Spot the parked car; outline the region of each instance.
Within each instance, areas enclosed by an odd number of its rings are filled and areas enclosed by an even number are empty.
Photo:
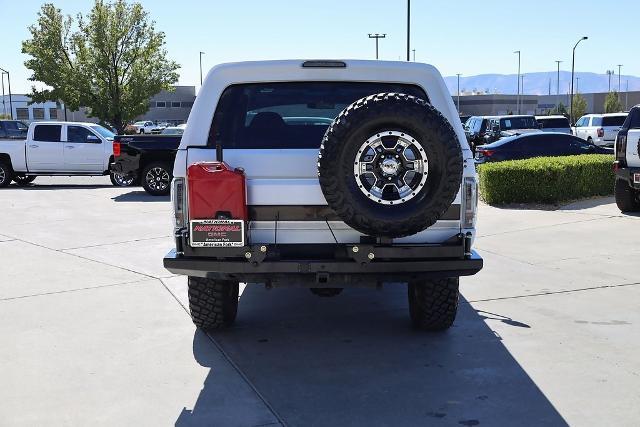
[[[262,283],[268,286],[305,286],[321,297],[337,295],[345,287],[408,282],[410,318],[416,328],[441,331],[452,326],[457,310],[459,276],[474,274],[482,268],[482,260],[471,248],[475,231],[477,185],[476,172],[455,107],[439,72],[433,66],[416,63],[376,61],[301,61],[289,60],[224,64],[212,69],[203,83],[176,156],[172,192],[175,249],[165,256],[164,265],[170,272],[188,276],[188,295],[193,322],[202,329],[219,329],[232,324],[237,314],[239,282]],[[287,117],[324,117],[325,121],[288,121]]]
[[[491,116],[472,116],[465,125],[465,132],[468,142],[473,150],[477,145],[481,145],[485,143],[485,139],[484,139]]]
[[[28,125],[21,121],[15,120],[0,120],[0,139],[5,138],[13,138],[22,139],[26,138],[28,129]]]
[[[613,154],[613,150],[608,149],[594,145],[572,135],[564,133],[541,132],[536,134],[525,134],[505,138],[487,145],[481,146],[476,149],[476,162],[478,163],[524,159],[535,157],[550,156],[565,156],[585,154]]]
[[[175,157],[182,135],[117,135],[113,141],[113,160],[110,167],[112,173],[135,182],[139,181],[147,193],[156,196],[169,194]]]
[[[502,138],[529,133],[539,133],[543,132],[539,128],[534,116],[528,115],[509,115],[507,116],[498,116],[492,117],[489,121],[484,138],[485,143],[490,143],[498,140]]]
[[[150,121],[138,121],[131,125],[139,134],[143,134],[160,133],[162,129],[157,125]]]
[[[616,203],[619,209],[623,212],[640,212],[640,105],[636,105],[630,111],[617,136],[615,146],[615,155],[614,170],[616,174],[616,178],[614,190]]]
[[[573,130],[574,135],[594,144],[601,146],[613,147],[618,133],[627,117],[628,113],[612,113],[608,114],[588,114],[582,117],[577,121]]]
[[[558,132],[563,133],[572,134],[570,123],[568,118],[564,116],[560,115],[551,115],[547,116],[537,116],[535,117],[540,129],[544,132]]]
[[[113,133],[101,126],[93,123],[67,122],[50,122],[43,121],[30,123],[25,139],[0,139],[0,187],[6,187],[13,180],[19,185],[25,185],[31,182],[38,176],[45,175],[82,176],[111,175],[111,180],[114,185],[130,185],[131,183],[109,173],[109,164],[113,156],[112,147]]]
[[[163,135],[182,135],[184,132],[184,128],[178,127],[169,126],[169,127],[164,128],[161,133]]]

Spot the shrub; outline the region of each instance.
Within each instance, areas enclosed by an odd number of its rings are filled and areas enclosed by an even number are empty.
[[[522,203],[547,203],[552,204],[565,201],[595,196],[603,196],[612,194],[615,176],[612,170],[613,156],[609,155],[590,154],[586,155],[559,157],[541,157],[523,160],[508,161],[482,164],[478,166],[480,194],[483,201],[489,204]]]

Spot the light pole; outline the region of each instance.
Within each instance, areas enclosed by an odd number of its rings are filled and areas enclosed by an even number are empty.
[[[577,94],[581,93],[579,91],[579,83],[580,77],[576,77],[576,94]]]
[[[617,65],[619,70],[618,77],[618,96],[620,96],[621,86],[621,68],[623,65],[621,64],[619,64]]]
[[[368,37],[371,39],[375,39],[376,53],[376,57],[375,55],[376,60],[379,59],[379,53],[378,55],[379,50],[378,47],[379,39],[385,38],[386,37],[386,33],[381,35],[377,33],[375,34],[368,34]]]
[[[570,121],[572,125],[574,123],[573,120],[574,119],[573,114],[574,109],[573,108],[573,86],[574,82],[575,60],[575,51],[579,43],[584,40],[586,40],[589,38],[587,36],[583,36],[582,38],[577,41],[573,48],[572,61],[571,87],[570,98]]]
[[[202,65],[202,55],[206,53],[201,51],[199,52],[200,66],[200,85],[201,87],[203,82]]]
[[[554,61],[557,63],[557,89],[556,106],[556,110],[558,110],[559,106],[559,101],[560,93],[559,95],[560,83],[560,63],[564,61],[558,60]]]
[[[521,52],[520,50],[513,52],[518,54],[518,72],[517,81],[518,85],[517,92],[517,114],[520,114],[520,77],[521,57]]]
[[[607,70],[606,73],[608,76],[608,92],[612,91],[611,90],[611,77],[614,72],[613,70]]]
[[[2,89],[2,99],[3,111],[3,115],[6,115],[5,93],[4,88],[4,72],[0,73],[0,78]]]
[[[626,83],[625,101],[625,112],[628,108],[628,100],[629,86],[629,82],[627,78]]]
[[[10,82],[10,73],[2,68],[0,68],[0,71],[5,74],[7,75],[8,83],[9,100],[10,108],[10,118],[13,120],[12,98],[12,96]]]
[[[457,76],[457,106],[458,112],[460,115],[460,76],[462,75],[458,73]]]
[[[410,4],[410,0],[407,0],[407,33],[406,54],[406,60],[410,62],[410,11],[411,9]]]

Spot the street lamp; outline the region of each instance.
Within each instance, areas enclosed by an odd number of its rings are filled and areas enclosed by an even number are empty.
[[[376,53],[376,60],[379,59],[379,53],[378,55],[379,50],[378,47],[379,39],[385,38],[386,37],[386,33],[381,35],[377,33],[375,34],[368,34],[368,37],[371,39],[375,39]]]
[[[410,8],[410,0],[407,0],[407,33],[406,54],[406,60],[410,62]]]
[[[201,51],[199,52],[200,66],[200,85],[201,87],[203,82],[202,67],[202,55],[206,53]]]
[[[518,86],[517,91],[517,113],[520,114],[520,77],[521,57],[521,51],[520,50],[516,51],[513,52],[518,54],[518,67],[517,86]]]
[[[587,36],[583,36],[582,38],[577,41],[573,48],[572,61],[571,87],[570,96],[570,121],[573,125],[574,121],[573,110],[574,112],[573,103],[573,88],[574,82],[575,60],[575,51],[579,43],[584,40],[586,40],[589,38]]]
[[[621,68],[623,65],[621,64],[619,64],[617,65],[619,70],[618,77],[618,96],[619,96],[621,89]]]
[[[8,83],[9,98],[10,110],[10,118],[13,120],[12,98],[12,96],[10,82],[10,73],[2,68],[0,68],[0,70],[2,73],[7,75]]]
[[[554,61],[557,63],[557,89],[556,106],[556,110],[560,109],[559,108],[559,100],[560,94],[559,96],[560,82],[560,63],[564,61],[558,60]]]
[[[457,76],[457,106],[458,112],[460,115],[460,76],[462,75],[458,73]]]

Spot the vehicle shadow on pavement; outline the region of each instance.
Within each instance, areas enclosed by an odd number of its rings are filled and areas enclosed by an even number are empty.
[[[276,289],[268,291],[254,284],[247,287],[241,297],[237,324],[232,329],[210,334],[285,422],[292,426],[379,425],[567,425],[562,417],[502,343],[500,337],[482,320],[487,318],[502,321],[514,327],[536,328],[495,313],[478,313],[462,298],[455,326],[445,333],[426,333],[413,330],[409,327],[405,285],[389,285],[380,291],[365,289],[348,289],[335,298],[320,298],[303,289]],[[203,420],[202,415],[212,413],[211,406],[220,405],[220,385],[213,368],[192,411],[181,415],[178,425],[191,425],[188,420]],[[203,354],[211,350],[200,345],[201,338],[197,332],[194,341],[194,356],[199,363],[208,366]],[[209,424],[215,425],[217,420],[209,418]]]
[[[165,202],[170,201],[170,195],[162,196],[154,196],[147,193],[143,190],[138,191],[133,191],[110,198],[117,202]]]

